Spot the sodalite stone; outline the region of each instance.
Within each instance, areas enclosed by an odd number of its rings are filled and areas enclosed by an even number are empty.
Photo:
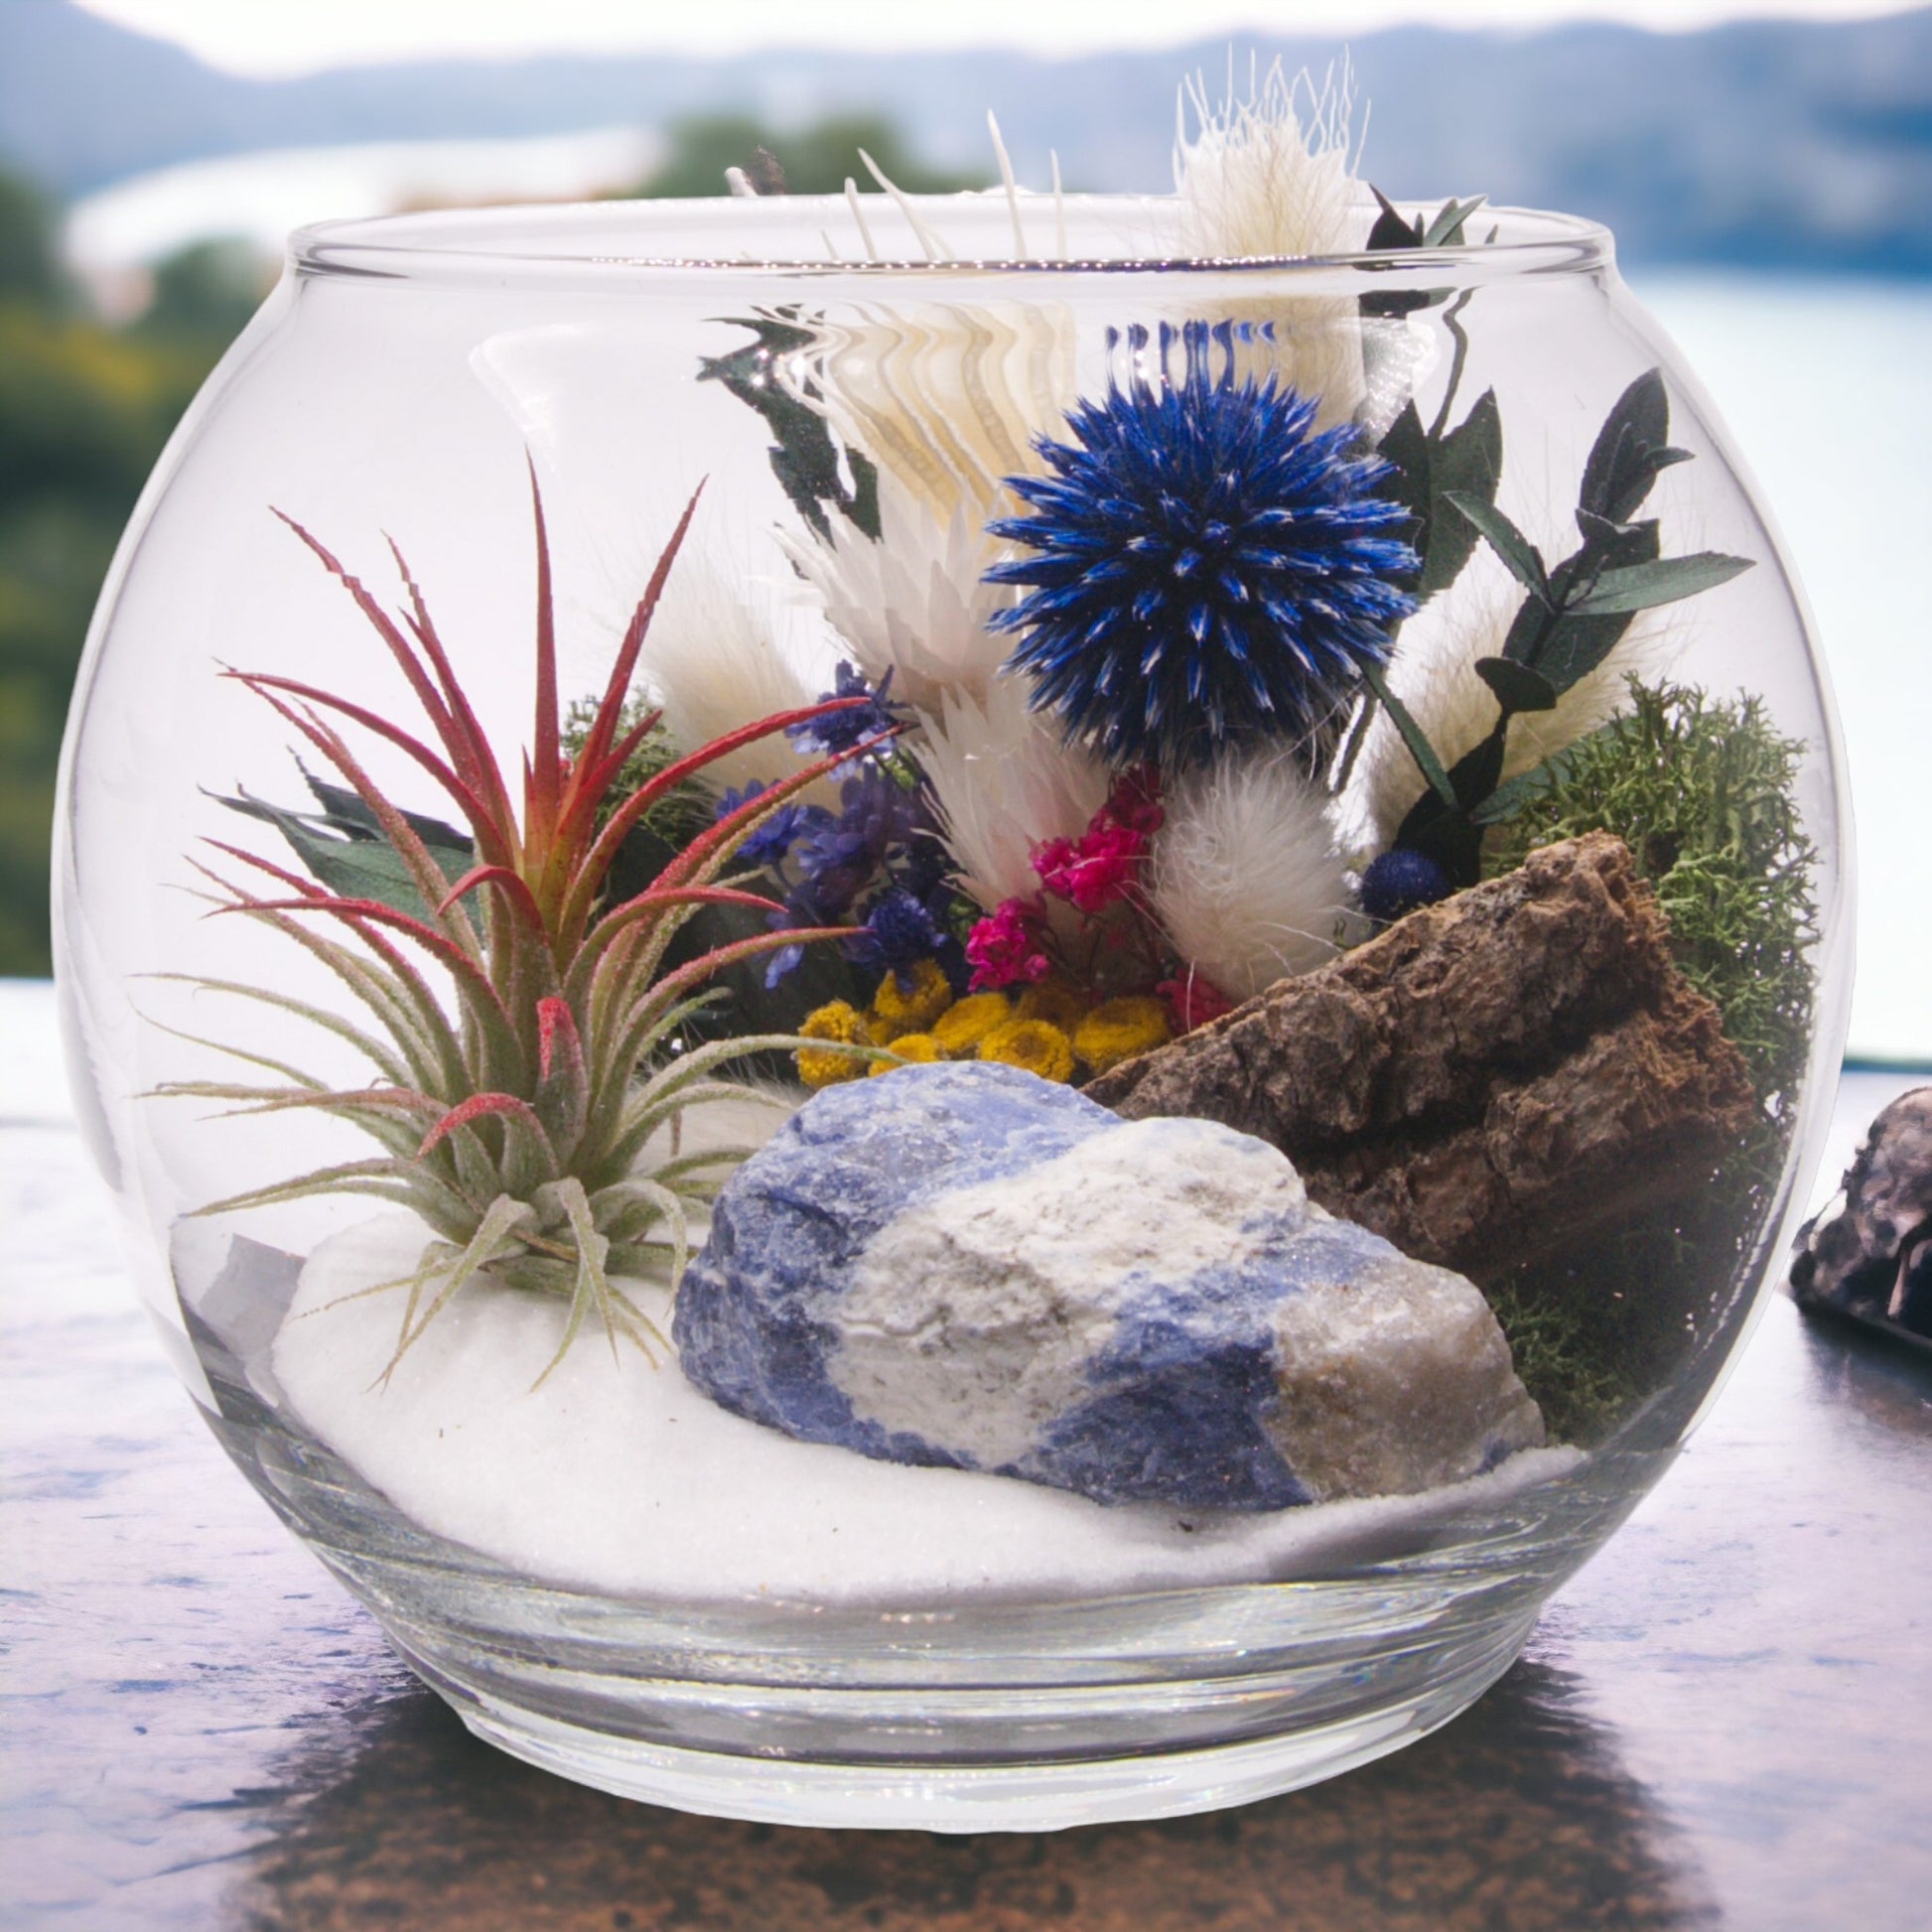
[[[1213,1123],[1173,1118],[1127,1123],[1073,1091],[998,1063],[918,1065],[823,1090],[730,1179],[677,1299],[674,1335],[685,1375],[725,1408],[794,1436],[894,1460],[988,1471],[1064,1487],[1103,1502],[1251,1510],[1429,1488],[1477,1473],[1544,1438],[1540,1414],[1513,1372],[1508,1347],[1480,1292],[1458,1275],[1407,1259],[1385,1241],[1312,1205],[1287,1158],[1263,1142]]]

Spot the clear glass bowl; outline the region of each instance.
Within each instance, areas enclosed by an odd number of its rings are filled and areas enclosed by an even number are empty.
[[[1568,216],[1498,209],[1486,242],[1324,259],[1179,260],[1172,203],[1095,197],[1027,205],[1035,249],[1058,219],[1053,261],[1013,261],[1009,204],[970,196],[919,205],[926,242],[889,211],[862,241],[845,203],[803,199],[432,213],[305,230],[281,285],[210,381],[157,469],[109,576],[72,706],[56,897],[64,1023],[85,1131],[129,1227],[142,1293],[188,1385],[234,1461],[480,1735],[572,1778],[695,1810],[798,1823],[1032,1829],[1229,1805],[1326,1776],[1414,1739],[1469,1704],[1517,1655],[1542,1605],[1661,1476],[1744,1340],[1828,1116],[1849,998],[1849,829],[1832,708],[1788,560],[1701,387],[1616,276],[1608,234]],[[1206,387],[1274,376],[1394,459],[1409,424],[1441,445],[1492,390],[1505,453],[1495,501],[1553,563],[1578,547],[1577,495],[1607,415],[1655,369],[1678,451],[1648,493],[1667,556],[1715,552],[1752,567],[1650,615],[1617,669],[1726,705],[1747,693],[1759,737],[1788,747],[1786,853],[1808,840],[1812,915],[1786,1007],[1758,1027],[1754,1123],[1691,1189],[1660,1158],[1612,1217],[1556,1187],[1537,1211],[1562,1263],[1534,1263],[1505,1325],[1561,1450],[1423,1494],[1320,1506],[1276,1539],[1193,1508],[1099,1504],[954,1468],[895,1469],[890,1519],[839,1487],[847,1449],[801,1446],[767,1482],[654,1441],[651,1481],[675,1531],[656,1539],[613,1503],[606,1564],[595,1500],[636,1487],[639,1464],[562,1446],[530,1498],[480,1444],[426,1489],[360,1435],[308,1421],[278,1372],[298,1280],[319,1245],[391,1210],[335,1193],[207,1214],[207,1205],[368,1151],[353,1125],[301,1107],[252,1115],[158,1089],[238,1077],[206,1038],[356,1085],[356,1053],[292,1011],[185,983],[234,981],[353,1017],[345,985],[266,919],[212,915],[199,862],[234,874],[208,839],[269,857],[314,891],[275,822],[236,816],[237,799],[313,811],[327,759],[225,667],[322,686],[414,733],[423,714],[376,633],[271,508],[300,523],[392,607],[394,535],[504,768],[528,743],[535,583],[526,462],[541,487],[555,577],[560,685],[566,699],[602,689],[634,601],[700,481],[704,493],[665,598],[680,636],[672,723],[757,717],[738,637],[750,628],[808,700],[862,641],[793,564],[817,539],[776,448],[828,418],[840,465],[814,484],[848,556],[870,556],[834,498],[864,493],[863,443],[907,516],[885,542],[970,607],[980,563],[950,558],[938,501],[977,503],[1078,400],[1182,394],[1191,355]],[[1427,788],[1383,715],[1354,757],[1347,856],[1359,872]],[[1622,1337],[1614,1386],[1531,1358],[1549,1334],[1521,1297],[1560,1275]],[[1494,520],[1412,626],[1491,628],[1524,602]],[[526,1373],[471,1431],[605,1378],[677,1375],[611,1358],[594,1337],[542,1388]],[[450,801],[398,748],[351,721],[343,731],[400,805],[448,817]],[[1159,1521],[1144,1550],[1066,1557],[1053,1515],[999,1516],[1006,1490],[1081,1513],[1076,1542]],[[930,703],[945,666],[910,649],[889,696]],[[1455,708],[1424,679],[1395,687],[1422,724],[1452,732]],[[416,1345],[462,1345],[467,1288]],[[1342,905],[1316,956],[1374,930]],[[1347,706],[1309,760],[1339,773]],[[1636,702],[1617,681],[1587,725]],[[561,1303],[526,1296],[553,1335]],[[1449,478],[1483,497],[1481,465]]]

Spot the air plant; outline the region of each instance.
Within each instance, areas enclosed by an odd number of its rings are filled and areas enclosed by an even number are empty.
[[[236,1102],[244,1114],[306,1109],[349,1121],[381,1151],[205,1206],[207,1215],[333,1193],[366,1194],[411,1208],[433,1231],[412,1274],[382,1288],[407,1292],[393,1366],[454,1297],[480,1275],[569,1302],[556,1365],[589,1317],[649,1352],[656,1332],[612,1278],[681,1272],[689,1247],[688,1209],[711,1198],[740,1150],[679,1151],[679,1127],[688,1109],[746,1092],[713,1076],[734,1060],[798,1045],[791,1035],[743,1035],[696,1045],[687,1036],[713,974],[743,958],[844,930],[759,932],[672,968],[666,958],[679,927],[705,905],[778,908],[726,877],[741,850],[794,795],[877,738],[801,766],[703,829],[641,893],[608,903],[607,879],[628,831],[678,787],[742,747],[850,707],[850,701],[797,708],[748,724],[666,764],[613,808],[613,788],[657,722],[653,713],[624,724],[626,694],[653,615],[698,499],[693,495],[629,621],[605,690],[574,757],[566,750],[559,711],[550,560],[541,499],[533,480],[537,577],[535,715],[519,809],[401,552],[392,545],[409,609],[395,617],[299,522],[282,517],[353,600],[406,677],[435,743],[352,701],[284,676],[227,670],[315,748],[359,799],[404,867],[428,915],[331,890],[241,848],[210,841],[225,857],[274,882],[270,893],[198,867],[218,889],[216,913],[239,913],[286,935],[341,980],[374,1022],[373,1028],[263,988],[203,978],[190,982],[290,1012],[358,1048],[376,1073],[370,1085],[340,1089],[278,1060],[213,1041],[199,1041],[279,1074],[286,1085],[172,1082],[161,1093]],[[337,728],[345,719],[405,755],[447,793],[470,828],[475,864],[453,881]],[[456,1012],[432,991],[423,961],[449,976]],[[315,928],[341,928],[357,946]]]

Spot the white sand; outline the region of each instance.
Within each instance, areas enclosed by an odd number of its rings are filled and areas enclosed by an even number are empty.
[[[653,1370],[629,1347],[618,1363],[601,1336],[585,1335],[540,1389],[532,1389],[562,1335],[562,1304],[484,1285],[468,1287],[433,1323],[384,1388],[377,1382],[392,1353],[402,1310],[399,1294],[341,1299],[409,1271],[425,1236],[414,1216],[387,1212],[326,1241],[310,1260],[273,1348],[273,1372],[298,1418],[421,1527],[544,1581],[615,1595],[689,1602],[770,1599],[902,1607],[980,1599],[1059,1599],[1215,1584],[1292,1580],[1373,1552],[1382,1541],[1568,1471],[1583,1458],[1573,1449],[1527,1450],[1485,1477],[1422,1494],[1248,1515],[1186,1515],[1152,1506],[1104,1507],[1078,1496],[1008,1478],[883,1463],[840,1449],[802,1443],[726,1413],[695,1390],[671,1361]],[[663,1296],[632,1290],[668,1330]]]

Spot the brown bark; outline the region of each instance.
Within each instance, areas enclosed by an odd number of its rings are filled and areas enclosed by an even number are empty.
[[[1410,1254],[1486,1280],[1596,1238],[1645,1209],[1696,1195],[1751,1121],[1754,1097],[1743,1057],[1723,1035],[1719,1010],[1684,979],[1670,956],[1668,926],[1620,839],[1596,833],[1536,851],[1520,870],[1412,914],[1369,943],[1309,975],[1281,982],[1208,1027],[1097,1077],[1085,1091],[1129,1119],[1177,1114],[1213,1119],[1272,1142],[1290,1157],[1321,1206],[1371,1228]]]

